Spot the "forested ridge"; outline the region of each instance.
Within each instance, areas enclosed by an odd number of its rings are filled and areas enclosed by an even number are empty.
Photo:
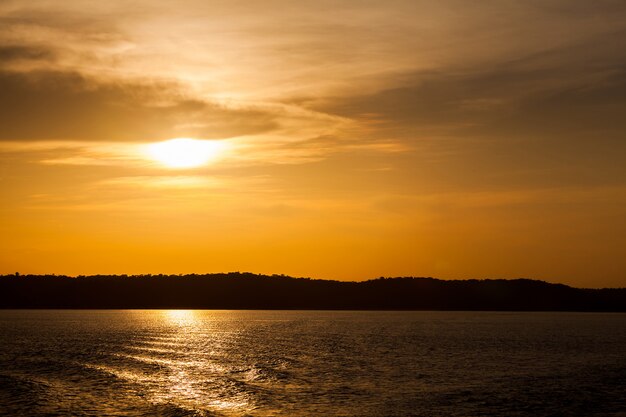
[[[0,275],[0,308],[153,309],[320,309],[355,310],[490,310],[513,311],[626,311],[626,288],[600,289],[585,289],[527,279],[442,280],[433,278],[402,277],[398,278],[380,278],[366,281],[352,282],[233,272],[214,274],[162,275],[98,275],[73,277],[54,275]]]

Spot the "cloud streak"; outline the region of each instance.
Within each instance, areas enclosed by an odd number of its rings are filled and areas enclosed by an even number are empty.
[[[2,71],[0,75],[0,88],[4,92],[0,99],[0,122],[3,126],[1,140],[72,140],[95,141],[155,141],[175,137],[228,138],[234,136],[271,131],[277,127],[276,115],[259,110],[229,108],[225,106],[192,98],[184,95],[175,84],[159,82],[141,82],[111,83],[95,82],[77,73],[47,72],[40,71],[24,73]]]

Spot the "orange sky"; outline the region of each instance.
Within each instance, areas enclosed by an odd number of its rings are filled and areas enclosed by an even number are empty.
[[[0,10],[0,273],[192,273],[239,271],[356,280],[385,276],[433,276],[443,278],[534,278],[586,287],[626,286],[626,4],[609,0],[487,1],[471,5],[465,1],[217,1],[4,1]],[[166,145],[154,144],[176,138],[197,139]]]

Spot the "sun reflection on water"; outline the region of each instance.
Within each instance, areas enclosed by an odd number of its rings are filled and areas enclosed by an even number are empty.
[[[121,351],[113,354],[116,359],[113,363],[97,369],[135,384],[143,400],[158,406],[178,409],[203,415],[216,412],[225,417],[247,415],[257,409],[253,383],[247,379],[248,370],[255,365],[236,361],[237,355],[229,348],[240,336],[240,331],[221,318],[224,313],[195,310],[153,310],[141,312],[150,324],[143,333]]]
[[[164,314],[169,323],[174,325],[183,326],[190,326],[196,324],[197,320],[194,310],[164,310]]]

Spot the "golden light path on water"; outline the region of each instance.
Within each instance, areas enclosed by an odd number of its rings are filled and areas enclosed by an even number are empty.
[[[118,354],[120,359],[140,364],[147,367],[143,372],[124,372],[120,374],[116,369],[102,369],[124,379],[140,383],[145,391],[144,398],[154,404],[171,405],[190,411],[208,409],[216,411],[225,416],[247,414],[256,408],[247,393],[237,388],[238,383],[232,380],[224,386],[224,377],[228,378],[233,372],[229,365],[230,359],[221,355],[220,350],[231,342],[223,337],[228,333],[219,330],[219,314],[213,320],[204,311],[201,319],[194,310],[164,310],[157,312],[145,312],[144,318],[160,329],[156,332],[149,332],[136,338],[132,346],[127,346],[132,352]],[[224,395],[224,389],[232,392],[228,395]],[[156,372],[147,370],[153,368]],[[234,382],[234,388],[229,386]],[[207,323],[213,324],[207,327]]]
[[[573,313],[429,312],[182,310],[62,310],[0,311],[0,334],[4,336],[0,358],[0,414],[15,416],[59,415],[217,417],[325,417],[331,415],[347,417],[481,415],[517,415],[528,407],[526,415],[589,415],[589,409],[600,415],[617,415],[623,408],[625,318],[618,315]]]
[[[166,319],[172,324],[180,326],[187,326],[194,325],[197,321],[194,310],[163,310],[163,314]]]

